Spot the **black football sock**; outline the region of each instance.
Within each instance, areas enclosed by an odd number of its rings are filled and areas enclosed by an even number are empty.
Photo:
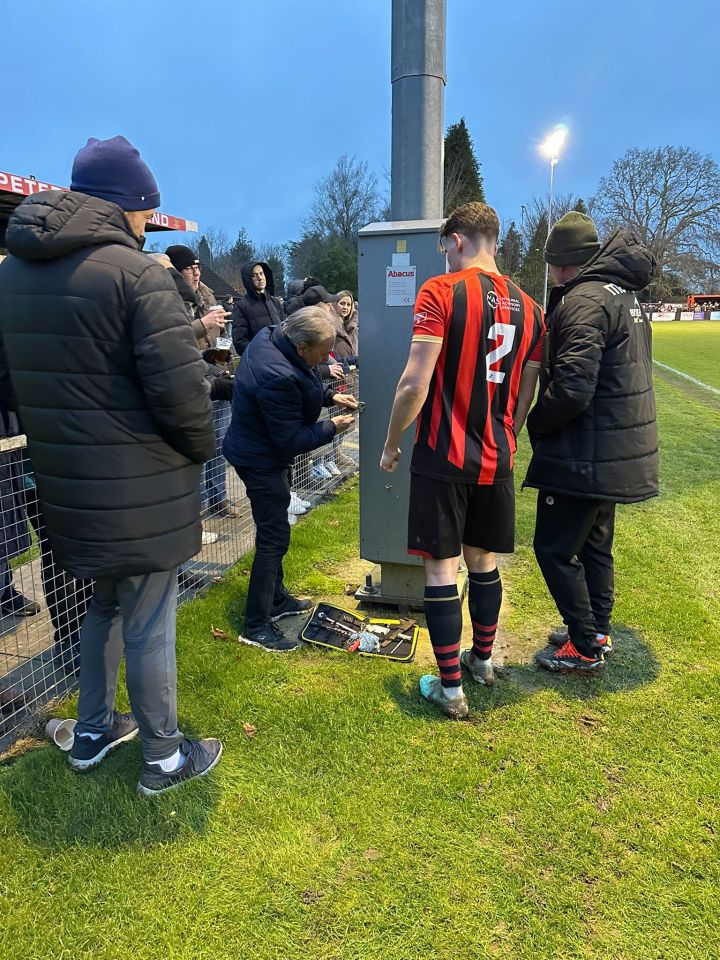
[[[485,573],[469,573],[468,601],[473,631],[473,653],[479,660],[487,660],[491,658],[502,600],[502,583],[499,571],[495,569]]]
[[[438,666],[443,688],[461,687],[461,676],[459,656],[462,627],[462,608],[456,584],[439,586],[425,586],[424,605],[427,626]]]

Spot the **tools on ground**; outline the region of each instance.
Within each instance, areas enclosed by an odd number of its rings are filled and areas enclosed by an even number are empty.
[[[300,638],[310,644],[343,652],[358,653],[364,656],[378,656],[400,662],[411,662],[414,658],[418,634],[417,622],[409,620],[370,617],[359,612],[346,610],[328,603],[319,603],[300,632]]]

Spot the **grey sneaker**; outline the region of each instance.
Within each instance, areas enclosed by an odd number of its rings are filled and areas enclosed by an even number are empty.
[[[190,780],[206,776],[219,763],[223,750],[222,743],[217,739],[209,738],[201,740],[185,739],[180,748],[184,761],[177,771],[166,773],[156,764],[145,762],[137,789],[139,794],[146,797],[155,796],[179,787]]]
[[[485,685],[491,685],[495,682],[492,660],[481,660],[475,655],[472,647],[461,652],[460,659],[461,665],[467,669],[475,682]]]
[[[452,719],[465,719],[468,715],[468,704],[463,691],[458,698],[450,698],[445,695],[440,678],[430,675],[425,675],[420,678],[419,685],[421,694],[425,699],[439,707],[444,713]]]
[[[138,725],[132,713],[119,713],[114,710],[112,728],[99,738],[94,739],[76,734],[68,759],[69,766],[76,772],[87,772],[97,767],[109,754],[117,749],[123,744],[135,738],[138,733]]]

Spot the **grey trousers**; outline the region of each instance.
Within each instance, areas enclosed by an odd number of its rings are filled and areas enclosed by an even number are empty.
[[[175,648],[176,636],[177,568],[170,571],[131,577],[119,581],[103,579],[95,581],[94,592],[80,632],[80,688],[77,733],[106,733],[112,723],[119,667],[124,649],[126,662],[126,682],[133,713],[138,723],[145,761],[156,761],[171,756],[185,738],[177,726],[176,684],[177,678]]]

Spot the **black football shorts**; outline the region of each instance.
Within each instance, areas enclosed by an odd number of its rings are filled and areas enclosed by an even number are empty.
[[[412,473],[411,478],[408,529],[408,553],[432,559],[447,559],[460,555],[463,543],[489,552],[508,553],[514,552],[515,516],[515,493],[513,476],[490,485],[474,485],[442,480]]]

